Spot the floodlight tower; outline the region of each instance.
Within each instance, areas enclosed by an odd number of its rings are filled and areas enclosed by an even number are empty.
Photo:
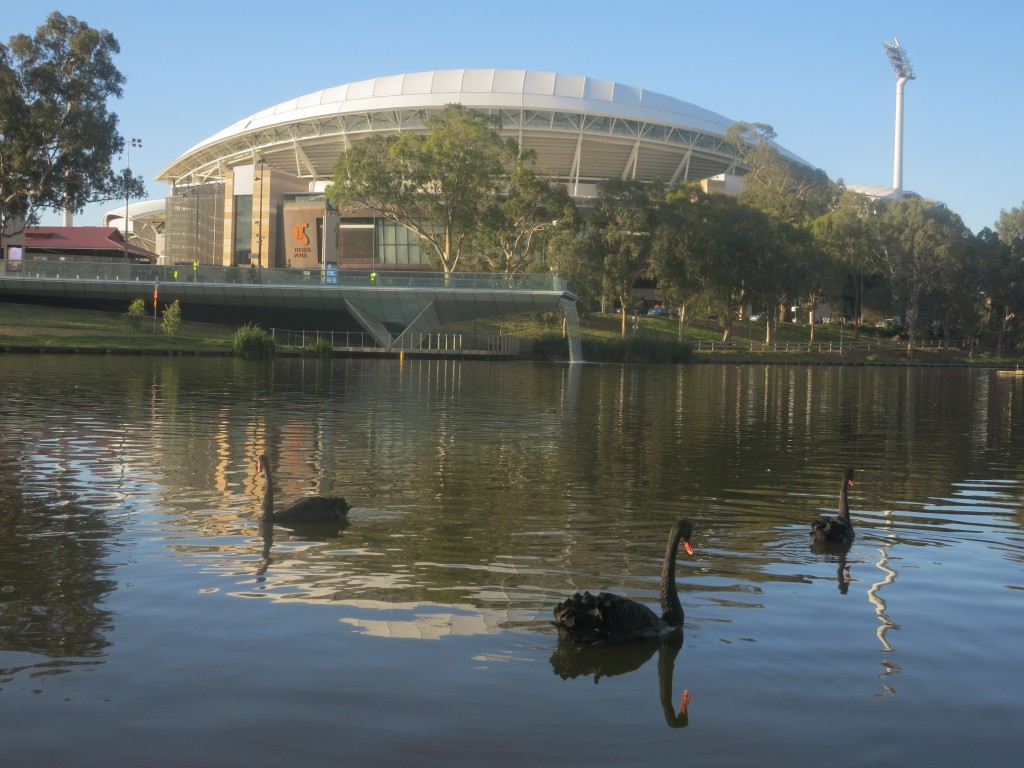
[[[884,42],[883,45],[897,78],[896,99],[895,134],[893,184],[893,197],[898,199],[903,197],[902,180],[903,108],[904,88],[907,80],[916,79],[906,54],[895,37],[893,43]]]

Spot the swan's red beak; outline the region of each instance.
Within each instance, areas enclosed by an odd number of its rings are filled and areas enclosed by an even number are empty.
[[[687,553],[692,556],[695,553],[691,544],[688,540],[684,540],[683,545]]]
[[[263,466],[262,461],[258,460],[257,461],[257,473],[260,474],[263,472]]]
[[[688,708],[690,700],[690,694],[688,690],[684,690],[682,694],[678,715],[686,715],[688,712]]]

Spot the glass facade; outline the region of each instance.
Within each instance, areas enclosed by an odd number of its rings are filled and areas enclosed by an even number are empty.
[[[167,199],[164,253],[165,261],[172,264],[222,264],[221,250],[222,244],[224,204],[224,187],[220,184],[205,184],[182,190]]]
[[[381,264],[408,265],[424,265],[430,263],[421,249],[418,236],[410,230],[387,219],[377,219],[375,223],[376,229],[377,253],[377,261]]]
[[[233,262],[235,264],[248,264],[253,248],[253,213],[252,209],[253,195],[236,195],[234,199],[235,204]]]

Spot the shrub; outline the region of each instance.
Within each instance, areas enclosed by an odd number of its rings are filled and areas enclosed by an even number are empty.
[[[145,316],[145,302],[141,299],[136,299],[130,305],[127,313],[125,317],[126,325],[126,336],[131,339],[141,326],[142,321]]]
[[[586,337],[583,341],[583,357],[586,362],[627,363],[654,363],[677,364],[689,362],[693,359],[693,348],[691,344],[674,340],[654,337],[629,338],[615,337]],[[537,339],[533,344],[529,354],[530,359],[548,361],[568,360],[568,343],[565,338],[550,335]]]
[[[236,330],[233,339],[233,350],[235,354],[243,358],[254,359],[272,357],[276,351],[276,346],[272,335],[257,324],[247,323]]]
[[[181,321],[181,306],[179,300],[176,300],[163,310],[161,327],[164,333],[173,344],[174,338],[180,327]]]
[[[329,337],[319,336],[315,342],[307,347],[310,352],[317,357],[322,359],[331,358],[333,354],[333,347]]]

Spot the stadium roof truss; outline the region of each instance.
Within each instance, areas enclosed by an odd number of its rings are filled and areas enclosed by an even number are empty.
[[[723,139],[731,121],[707,110],[658,94],[603,81],[546,73],[503,70],[451,70],[389,77],[329,89],[286,102],[242,120],[185,152],[158,175],[158,180],[173,184],[193,184],[225,179],[232,167],[263,160],[266,165],[309,180],[311,190],[327,184],[341,155],[356,142],[371,135],[425,130],[428,117],[454,101],[499,118],[503,135],[516,139],[523,149],[535,151],[538,173],[572,187],[613,178],[672,183],[739,172],[735,150]]]

